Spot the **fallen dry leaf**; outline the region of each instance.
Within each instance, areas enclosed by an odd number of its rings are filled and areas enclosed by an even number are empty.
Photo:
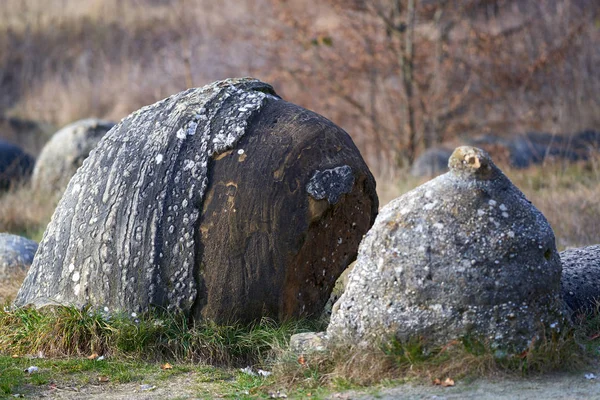
[[[169,370],[173,369],[172,365],[170,363],[166,363],[160,366],[162,367],[159,367],[163,370]]]
[[[17,354],[14,354],[10,357],[14,358],[18,358],[21,357]]]
[[[107,376],[101,375],[103,376],[99,376],[98,379],[99,382],[109,382],[109,377]]]
[[[300,365],[305,366],[306,366],[306,360],[304,356],[302,355],[300,355],[297,360],[298,361]]]
[[[444,387],[450,387],[455,385],[455,384],[454,380],[450,378],[446,378],[442,383],[441,385]]]
[[[100,356],[96,353],[94,353],[92,354],[86,358],[89,360],[94,360]]]

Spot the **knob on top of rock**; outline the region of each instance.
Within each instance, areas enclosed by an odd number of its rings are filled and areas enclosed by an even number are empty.
[[[561,266],[552,229],[544,217],[494,164],[486,152],[473,147],[459,147],[449,159],[449,172],[434,179],[396,199],[382,209],[374,225],[361,244],[356,264],[349,277],[347,289],[335,305],[328,331],[329,337],[349,339],[356,342],[374,342],[387,337],[395,337],[403,341],[411,337],[424,337],[430,344],[441,345],[465,335],[487,341],[493,347],[507,351],[523,351],[535,337],[563,328],[565,321],[561,295]]]
[[[16,305],[85,304],[114,310],[143,311],[156,306],[222,322],[255,320],[265,316],[280,318],[307,316],[320,312],[338,276],[355,257],[359,242],[374,221],[378,206],[374,179],[347,133],[321,116],[282,100],[269,85],[254,79],[244,78],[216,82],[201,88],[189,89],[133,113],[108,132],[72,179],[44,235],[36,259],[15,301]]]

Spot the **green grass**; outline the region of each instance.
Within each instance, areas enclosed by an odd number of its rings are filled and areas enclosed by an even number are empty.
[[[40,310],[29,308],[0,310],[0,397],[48,390],[54,385],[61,387],[79,387],[92,385],[149,384],[164,388],[183,374],[192,381],[191,390],[199,397],[250,398],[267,398],[278,391],[286,394],[291,398],[323,398],[332,392],[369,386],[398,385],[410,380],[428,384],[435,379],[451,378],[464,380],[495,375],[514,375],[525,376],[552,371],[576,371],[588,366],[590,361],[598,358],[598,347],[600,340],[600,317],[598,312],[583,316],[571,330],[539,341],[524,353],[500,358],[485,343],[471,338],[454,341],[443,347],[432,347],[422,340],[414,340],[404,343],[393,341],[366,349],[344,344],[331,345],[327,352],[307,354],[301,357],[288,351],[289,337],[296,332],[323,329],[324,325],[305,321],[279,324],[267,319],[246,327],[240,325],[220,326],[210,323],[191,324],[182,316],[157,311],[134,318],[122,315],[108,316],[90,309],[78,309],[71,307],[54,307]],[[274,372],[268,377],[252,376],[241,372],[240,367],[249,366]],[[39,372],[27,374],[22,371],[32,365],[39,367]],[[93,353],[104,356],[102,361],[87,359]],[[174,367],[165,371],[159,367],[167,361]],[[101,376],[107,382],[98,382]]]

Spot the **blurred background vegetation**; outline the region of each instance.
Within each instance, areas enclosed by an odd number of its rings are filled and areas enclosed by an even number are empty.
[[[457,145],[469,137],[492,133],[501,137],[535,131],[565,136],[585,129],[600,130],[600,2],[596,0],[336,0],[222,0],[4,0],[0,2],[0,136],[17,143],[35,155],[56,129],[78,119],[92,117],[119,120],[136,109],[182,90],[232,76],[252,76],[271,83],[282,97],[328,117],[350,134],[377,178],[382,204],[423,181],[406,175],[407,168],[424,149],[443,143]],[[509,175],[553,224],[561,248],[599,242],[600,208],[596,199],[600,198],[598,158],[574,165],[543,164],[523,172],[505,168]],[[21,233],[39,239],[52,209],[32,200],[31,210],[23,212],[23,194],[8,193],[0,201],[0,229]]]

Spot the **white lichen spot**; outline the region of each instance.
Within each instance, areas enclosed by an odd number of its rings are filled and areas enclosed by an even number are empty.
[[[131,315],[132,318],[136,318],[137,317],[137,313],[136,312],[132,312]]]
[[[74,271],[75,267],[73,263],[71,263],[68,267],[69,274],[70,273],[72,273]]]
[[[439,223],[436,223],[432,226],[435,228],[439,230],[443,229],[444,225],[443,224],[438,222]]]
[[[239,149],[237,152],[238,155],[240,155],[244,154],[244,149]]]
[[[161,154],[157,154],[155,159],[156,163],[157,164],[161,164],[163,162],[164,156]]]
[[[338,238],[337,242],[339,243],[337,244],[342,244],[343,240],[341,237],[339,238]]]
[[[80,291],[80,284],[76,284],[73,289],[74,291],[75,296],[78,296]]]
[[[491,206],[489,207],[493,207],[496,206],[497,202],[495,200],[491,199],[488,202],[488,204]]]
[[[506,208],[505,204],[499,204],[501,205],[499,207],[501,211],[507,211],[507,206]]]
[[[182,203],[182,207],[184,207],[184,208],[188,206],[188,201],[187,199],[183,199]]]
[[[80,273],[77,271],[75,271],[72,276],[71,278],[73,282],[75,282],[79,281],[80,277]]]
[[[508,231],[507,233],[508,237],[513,238],[515,237],[515,233],[512,231]]]
[[[429,203],[424,206],[423,208],[426,210],[430,210],[434,208],[437,203],[437,201],[435,201],[430,203]]]
[[[509,217],[509,214],[506,212],[502,212],[502,217],[507,218]]]
[[[195,164],[193,160],[185,159],[183,165],[183,170],[186,171],[190,170],[190,169],[194,168]]]
[[[186,131],[182,128],[180,128],[177,132],[176,134],[177,138],[181,139],[185,139],[186,135]]]
[[[485,211],[481,209],[478,209],[477,211],[477,215],[480,217],[484,215],[485,215]]]

